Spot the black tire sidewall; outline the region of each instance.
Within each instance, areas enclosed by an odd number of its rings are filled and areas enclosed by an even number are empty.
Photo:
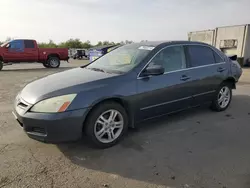
[[[43,63],[43,66],[46,68],[50,68],[49,64],[47,63]]]
[[[123,137],[126,133],[128,129],[128,118],[127,114],[125,110],[120,104],[113,102],[106,102],[100,104],[91,111],[86,121],[86,123],[84,126],[84,130],[90,142],[90,144],[94,146],[94,147],[103,148],[107,148],[112,146],[118,143]],[[104,112],[112,109],[119,111],[123,117],[124,122],[124,126],[122,131],[120,135],[117,139],[112,142],[108,143],[103,143],[99,141],[96,137],[94,131],[96,119]]]
[[[58,57],[50,57],[47,62],[48,66],[51,68],[58,68],[60,65],[60,61]],[[58,65],[54,67],[52,65],[51,67],[51,62],[52,60],[56,60],[58,63]]]
[[[3,68],[3,62],[0,61],[0,72]]]
[[[227,83],[222,83],[216,92],[216,95],[214,100],[213,101],[212,105],[212,109],[216,111],[223,111],[227,109],[229,107],[232,100],[232,89],[231,84]],[[230,100],[226,107],[222,108],[219,104],[218,101],[218,97],[220,90],[224,87],[228,87],[230,91]]]

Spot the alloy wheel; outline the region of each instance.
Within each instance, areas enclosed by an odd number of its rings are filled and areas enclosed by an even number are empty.
[[[231,93],[229,88],[227,87],[229,86],[226,86],[222,87],[218,95],[218,105],[222,108],[228,107],[226,106],[229,104],[231,97]]]
[[[105,143],[110,143],[117,139],[121,134],[123,130],[124,126],[124,120],[122,114],[118,111],[113,109],[104,112],[98,117],[96,123],[95,121],[94,132],[95,136],[100,142]]]
[[[50,66],[53,67],[53,68],[58,66],[58,61],[55,59],[51,59],[50,62]]]

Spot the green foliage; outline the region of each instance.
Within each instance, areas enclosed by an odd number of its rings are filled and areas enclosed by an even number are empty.
[[[62,42],[58,44],[56,44],[51,40],[50,39],[49,43],[38,43],[38,46],[41,48],[79,48],[88,49],[92,47],[106,45],[112,45],[117,44],[117,45],[121,44],[125,44],[123,43],[125,42],[117,43],[106,41],[99,41],[96,45],[92,45],[90,41],[88,40],[84,42],[83,42],[79,39],[70,39],[65,42]]]
[[[132,43],[132,41],[127,41],[129,40],[123,41],[122,41],[118,43],[107,41],[99,41],[96,45],[92,45],[90,41],[88,40],[84,42],[83,42],[79,39],[78,38],[74,39],[70,38],[72,39],[67,40],[67,41],[56,44],[53,40],[49,40],[49,42],[44,42],[38,43],[39,48],[79,48],[88,49],[96,46],[109,45],[116,45]],[[5,42],[11,40],[11,38],[9,37],[4,41],[0,41],[0,45]]]
[[[49,43],[40,43],[37,45],[41,48],[57,48],[57,45],[52,41],[54,40],[49,40]]]

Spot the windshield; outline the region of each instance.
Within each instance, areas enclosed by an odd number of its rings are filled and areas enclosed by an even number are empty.
[[[1,47],[4,47],[7,43],[11,42],[9,41],[7,42],[6,42],[2,44],[1,43]]]
[[[143,44],[128,44],[130,45],[125,45],[113,50],[105,55],[101,57],[86,67],[86,68],[96,70],[100,70],[106,72],[111,72],[124,73],[129,71],[132,69],[142,61],[150,52],[154,47],[146,46],[141,45]]]

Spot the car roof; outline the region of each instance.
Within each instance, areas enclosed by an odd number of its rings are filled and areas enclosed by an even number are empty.
[[[155,47],[160,45],[163,46],[173,44],[195,44],[204,45],[208,45],[208,44],[200,42],[192,41],[179,41],[175,40],[177,41],[147,41],[138,43],[136,44],[140,44],[148,46],[153,46]]]
[[[117,46],[119,45],[114,44],[116,45],[105,45],[93,47],[88,50],[101,50],[101,49],[113,47]]]

